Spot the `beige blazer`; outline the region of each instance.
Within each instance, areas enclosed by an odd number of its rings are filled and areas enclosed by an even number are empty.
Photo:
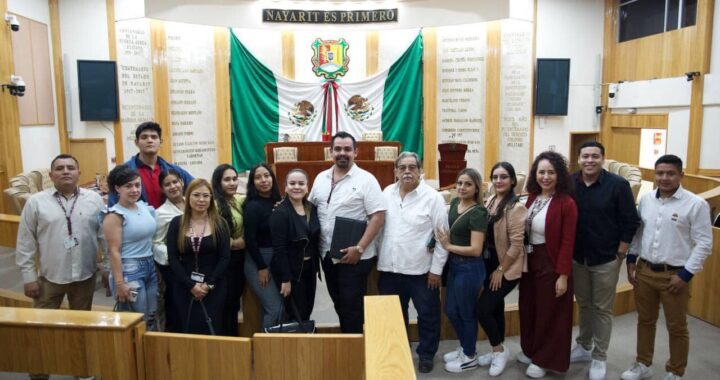
[[[527,262],[524,244],[525,224],[527,216],[527,208],[520,202],[508,205],[503,217],[494,224],[494,239],[499,261],[503,262],[505,254],[515,259],[512,264],[508,268],[504,268],[504,277],[508,280],[514,280],[520,278],[523,272],[528,272]],[[486,207],[494,202],[495,194],[486,201]],[[489,213],[494,214],[495,210],[488,209]]]

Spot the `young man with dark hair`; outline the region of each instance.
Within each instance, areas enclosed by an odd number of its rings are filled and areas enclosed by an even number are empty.
[[[142,194],[140,199],[145,201],[153,207],[157,209],[164,203],[165,197],[162,191],[159,181],[159,176],[161,172],[173,169],[180,174],[186,187],[194,178],[189,173],[180,167],[168,162],[158,155],[159,149],[162,142],[161,134],[162,132],[161,127],[155,122],[149,121],[140,124],[136,129],[135,135],[136,135],[135,143],[140,152],[125,162],[129,167],[138,171],[142,181]],[[118,200],[117,195],[110,193],[108,200],[108,207],[113,206]]]
[[[327,287],[340,321],[340,325],[342,333],[362,333],[364,318],[363,298],[367,291],[367,280],[377,254],[375,238],[384,225],[387,206],[377,179],[370,173],[358,167],[354,162],[357,152],[356,142],[354,137],[346,132],[338,132],[331,140],[331,152],[334,163],[333,167],[318,174],[314,181],[309,200],[316,205],[321,226],[320,249]],[[336,216],[367,221],[367,227],[360,241],[356,245],[340,250],[345,255],[340,259],[333,259],[329,254]]]
[[[638,317],[637,334],[637,361],[621,375],[623,380],[649,379],[653,374],[651,366],[653,360],[656,327],[660,304],[662,304],[669,336],[670,357],[665,366],[665,380],[680,380],[686,370],[689,348],[689,335],[686,316],[690,294],[688,284],[694,275],[701,271],[705,259],[710,255],[712,247],[712,236],[709,205],[705,200],[681,187],[683,175],[681,158],[673,155],[664,155],[655,162],[655,181],[658,189],[642,197],[638,209],[642,223],[633,240],[627,259],[628,278],[635,288],[635,300]]]
[[[606,352],[608,348],[612,329],[613,308],[620,269],[631,241],[640,222],[636,211],[634,199],[629,183],[623,178],[607,171],[603,168],[605,150],[602,144],[592,141],[582,144],[578,152],[579,172],[573,174],[576,191],[575,199],[578,209],[578,218],[573,259],[574,292],[579,308],[579,333],[576,345],[571,352],[570,362],[592,361],[589,371],[589,380],[603,380],[606,376]]]

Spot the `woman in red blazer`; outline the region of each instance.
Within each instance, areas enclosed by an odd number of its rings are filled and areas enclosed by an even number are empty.
[[[532,378],[543,378],[548,370],[565,373],[569,366],[572,326],[573,293],[572,288],[572,260],[577,220],[577,208],[573,198],[573,183],[569,174],[565,158],[560,154],[548,151],[537,156],[530,170],[527,187],[530,196],[527,201],[528,217],[526,224],[526,235],[528,259],[528,272],[522,276],[520,283],[520,294],[519,298],[522,352],[518,354],[518,360],[529,365],[525,374]]]

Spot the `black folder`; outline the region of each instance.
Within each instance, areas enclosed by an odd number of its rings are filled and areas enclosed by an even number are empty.
[[[335,220],[334,229],[331,242],[330,251],[331,258],[340,259],[345,255],[339,250],[351,247],[356,246],[362,237],[365,231],[367,225],[366,221],[337,216]]]

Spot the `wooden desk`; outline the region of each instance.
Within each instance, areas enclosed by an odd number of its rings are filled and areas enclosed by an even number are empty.
[[[298,147],[298,161],[322,161],[325,159],[324,152],[324,147],[330,147],[330,142],[313,141],[311,142],[280,142],[266,143],[265,148],[266,161],[270,164],[274,164],[274,159],[273,148],[284,147]],[[396,141],[357,141],[358,153],[356,160],[374,160],[375,156],[375,147],[382,146],[398,147],[398,153],[401,153],[401,144]]]
[[[37,309],[0,307],[0,339],[7,348],[0,357],[0,371],[61,374],[81,376],[99,375],[104,379],[132,380],[145,378],[142,345],[142,336],[146,330],[142,314],[136,313],[124,313]]]
[[[20,220],[20,216],[16,215],[4,214],[0,214],[0,246],[7,247],[16,248],[16,241]]]
[[[285,188],[285,179],[288,173],[291,169],[300,168],[304,170],[308,173],[309,179],[308,187],[311,188],[315,177],[321,172],[332,167],[333,161],[299,161],[297,162],[281,162],[273,164],[276,176],[281,194],[284,194]],[[394,162],[390,161],[356,160],[355,162],[358,166],[374,175],[378,181],[382,189],[395,182],[394,170]]]

